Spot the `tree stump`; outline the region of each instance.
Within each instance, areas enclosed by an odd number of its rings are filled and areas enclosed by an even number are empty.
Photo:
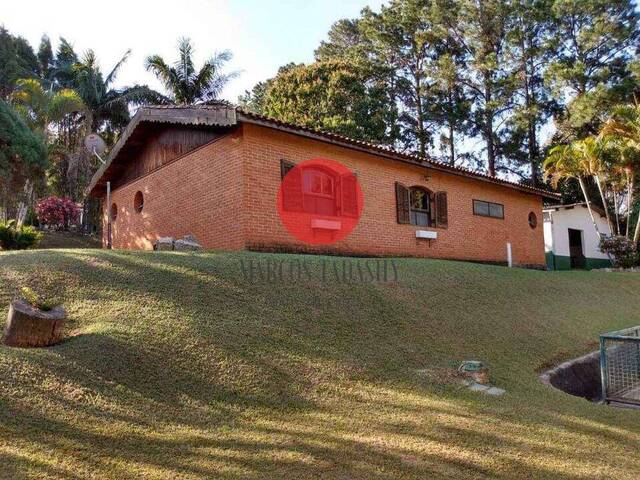
[[[3,339],[5,345],[16,347],[42,347],[52,345],[59,342],[62,337],[62,330],[67,315],[65,309],[61,306],[56,307],[49,311],[42,311],[21,300],[16,300],[11,303],[5,328]]]

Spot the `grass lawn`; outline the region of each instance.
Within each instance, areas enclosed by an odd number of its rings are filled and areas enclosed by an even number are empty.
[[[640,323],[640,275],[590,272],[544,272],[453,262],[412,259],[397,260],[398,283],[344,285],[333,278],[321,282],[322,261],[329,258],[239,253],[126,252],[79,249],[0,253],[0,315],[6,316],[8,304],[22,285],[58,284],[70,315],[67,341],[49,349],[20,350],[0,346],[0,478],[139,479],[284,478],[293,479],[568,478],[637,479],[640,475],[640,412],[599,406],[541,385],[536,375],[544,365],[593,350],[599,333]],[[311,276],[297,281],[253,282],[243,276],[240,261],[305,259],[312,264]],[[492,381],[509,392],[503,397],[491,397],[471,392],[448,378],[447,371],[465,359],[482,359],[490,365]]]

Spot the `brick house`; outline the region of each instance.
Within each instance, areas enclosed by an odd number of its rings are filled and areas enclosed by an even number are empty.
[[[101,199],[104,222],[103,244],[107,244],[107,220],[112,215],[112,247],[129,249],[151,249],[155,240],[163,236],[179,237],[192,233],[205,248],[229,250],[297,251],[359,255],[432,257],[506,263],[509,243],[514,264],[543,267],[545,263],[542,217],[543,200],[558,200],[557,196],[546,191],[410,155],[372,144],[281,122],[226,105],[183,107],[146,107],[139,110],[109,155],[105,165],[96,173],[88,189],[91,195]],[[299,241],[284,228],[276,207],[278,193],[284,177],[293,166],[314,158],[326,158],[346,166],[357,178],[363,197],[362,215],[350,235],[332,245],[312,245]],[[107,181],[111,189],[110,205],[106,203]],[[326,196],[331,197],[333,185],[329,179]],[[331,218],[330,212],[322,212],[325,218]]]

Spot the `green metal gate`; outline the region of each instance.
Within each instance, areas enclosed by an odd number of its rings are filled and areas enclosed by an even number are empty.
[[[603,400],[608,403],[613,402],[640,405],[640,326],[609,333],[600,336],[600,360]]]

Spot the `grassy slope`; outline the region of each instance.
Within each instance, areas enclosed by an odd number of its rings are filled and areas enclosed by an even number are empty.
[[[347,286],[315,280],[283,284],[252,283],[243,279],[239,259],[294,258],[253,254],[124,253],[91,250],[0,253],[0,316],[21,283],[61,283],[71,318],[68,341],[50,349],[30,350],[0,349],[0,478],[114,478],[351,478],[374,479],[411,478],[639,478],[640,412],[601,407],[542,386],[535,371],[551,359],[588,352],[600,332],[640,323],[640,275],[576,272],[551,273],[433,260],[399,260],[399,284]],[[417,368],[451,366],[468,357],[488,361],[494,381],[509,391],[505,397],[491,398],[414,373]],[[304,257],[316,263],[320,257]]]

